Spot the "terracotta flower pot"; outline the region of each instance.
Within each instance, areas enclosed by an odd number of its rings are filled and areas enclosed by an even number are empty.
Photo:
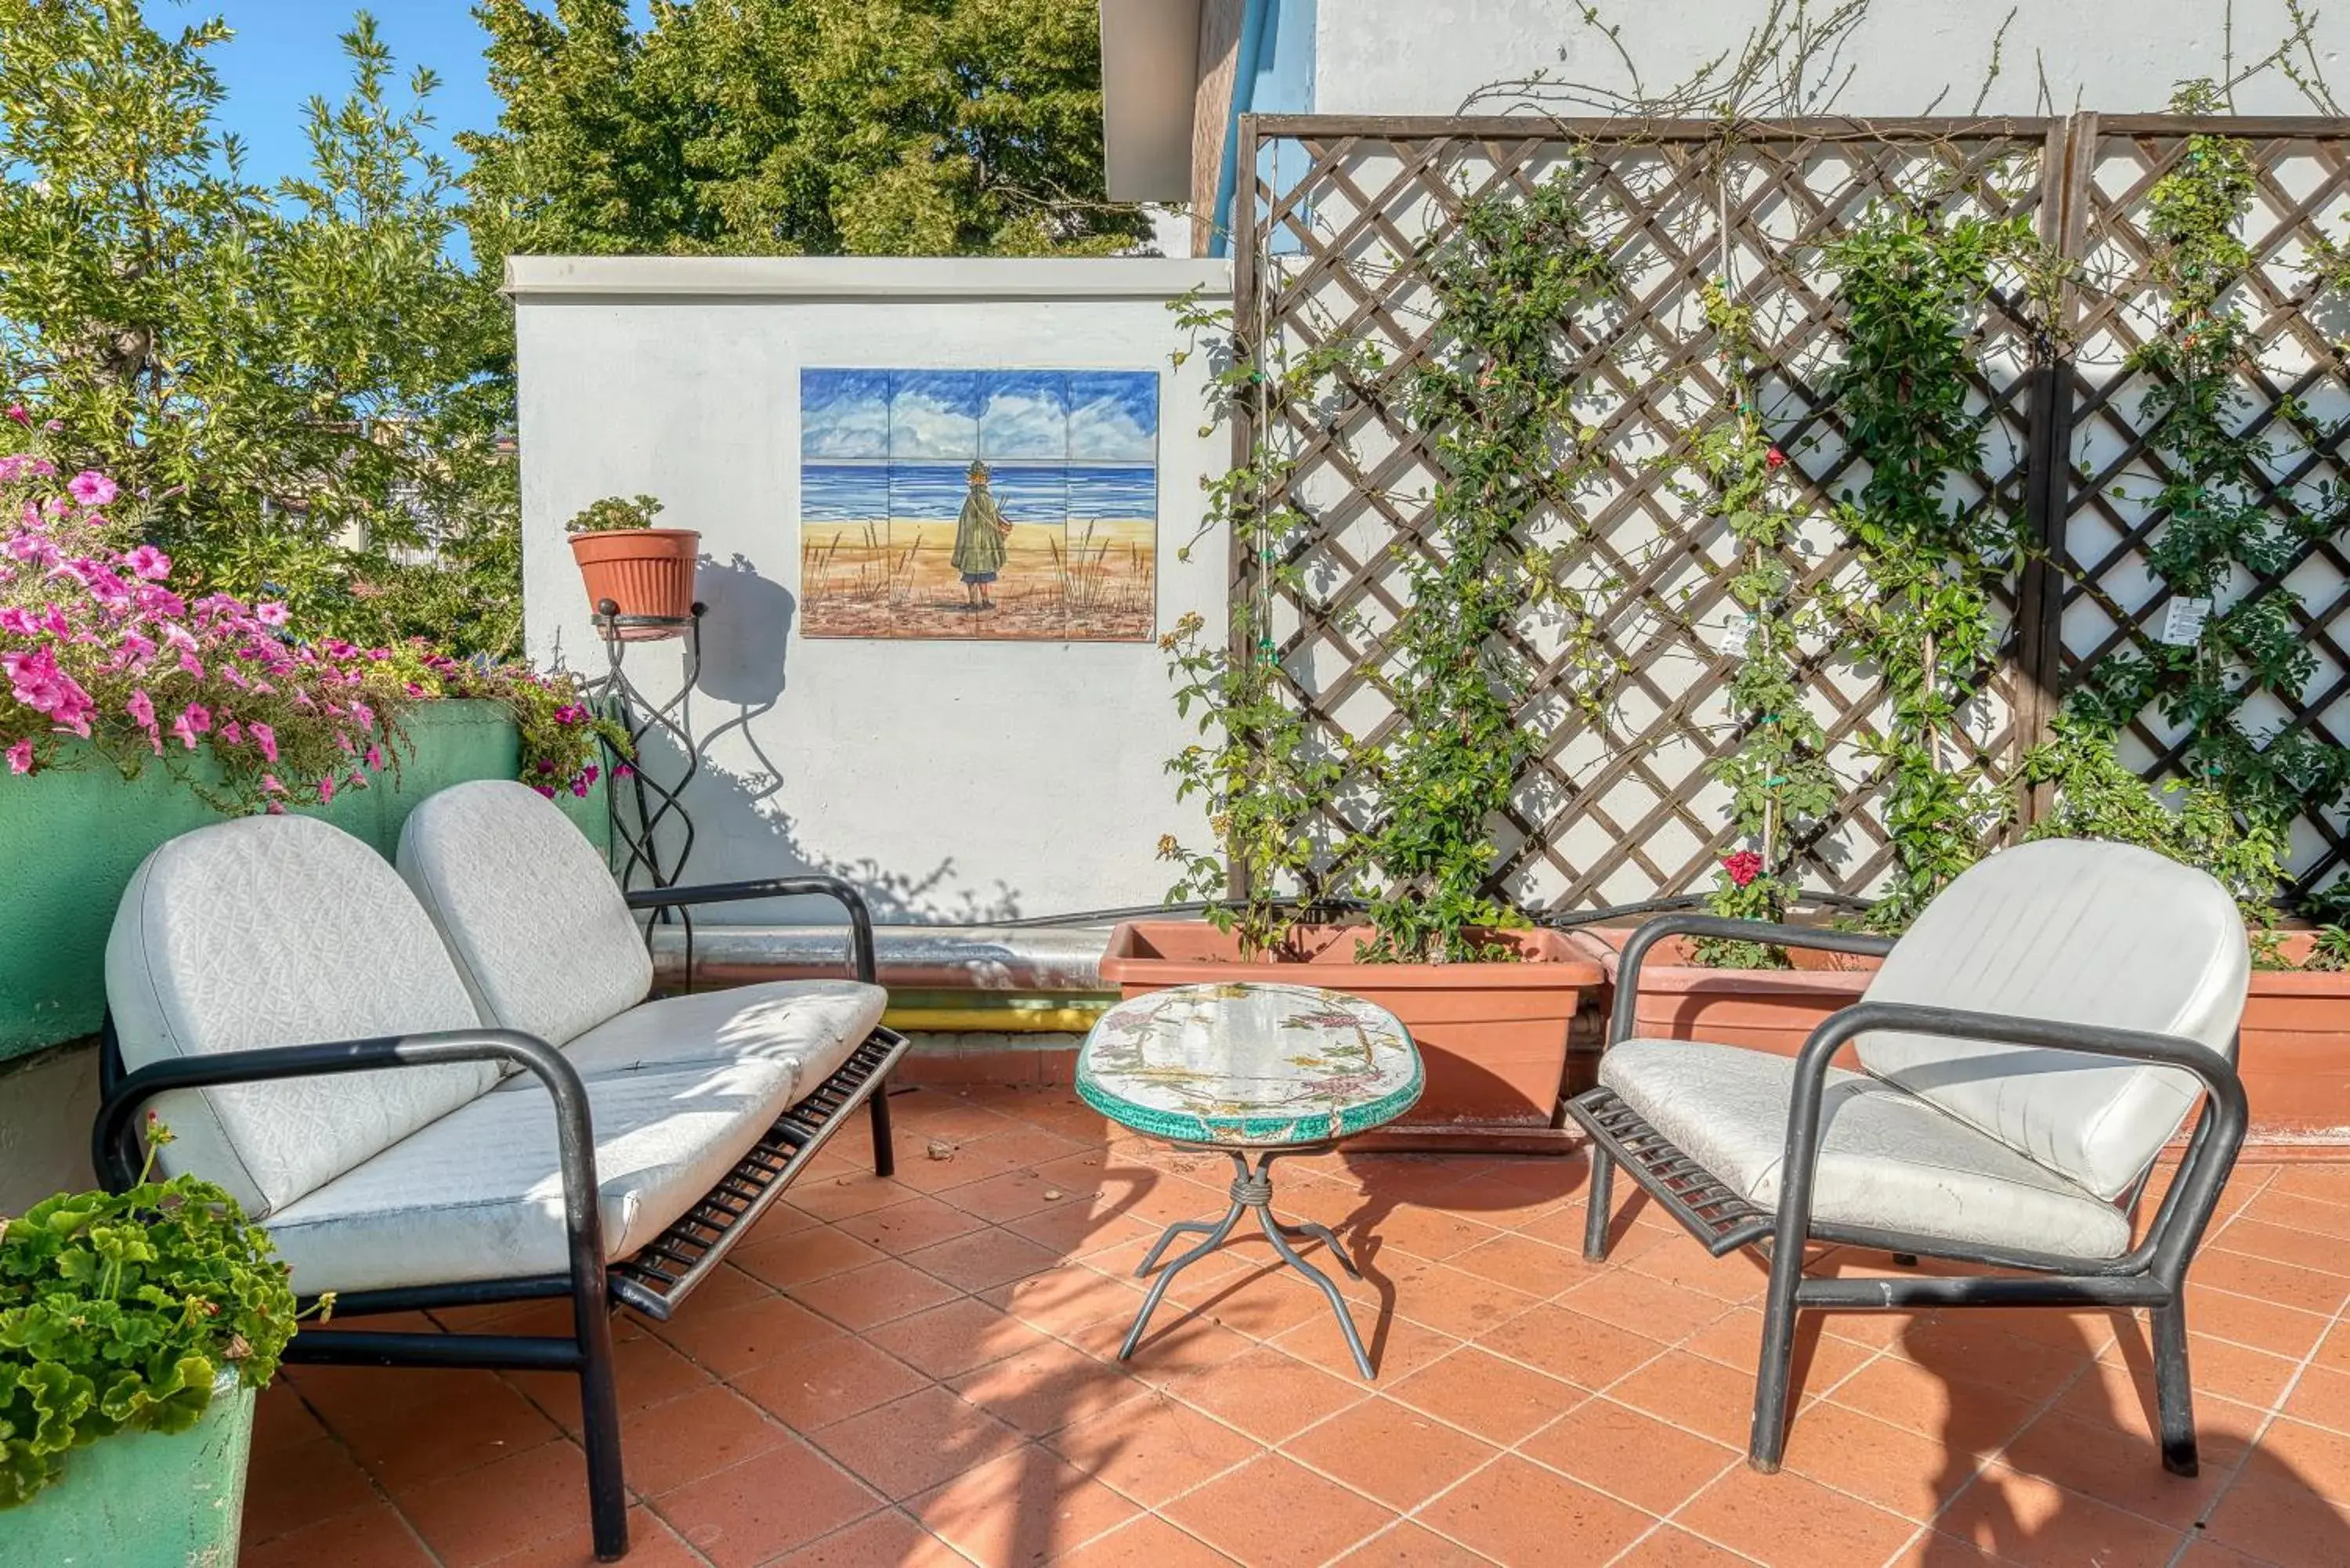
[[[2350,1147],[2350,972],[2254,971],[2241,1025],[2239,1064],[2251,1114],[2244,1158],[2251,1159],[2341,1158]],[[1643,964],[1634,1027],[1645,1038],[1704,1040],[1793,1056],[1815,1026],[1833,1012],[1861,1000],[1878,961],[1865,955],[1824,954],[1838,967],[1784,971],[1736,971],[1694,965],[1686,942],[1668,938]],[[1613,997],[1620,950],[1631,927],[1586,927],[1571,934],[1603,964]],[[2312,939],[2296,933],[2283,942],[2288,961],[2304,960]]]
[[[608,598],[617,604],[622,617],[655,617],[684,621],[691,618],[700,535],[691,529],[619,529],[570,535],[568,542],[583,577],[591,614]],[[623,628],[619,634],[623,640],[646,640],[679,635],[681,628],[643,626]]]
[[[1566,1151],[1576,1140],[1561,1124],[1559,1104],[1567,1084],[1570,1033],[1596,1044],[1603,971],[1598,962],[1557,933],[1539,929],[1494,933],[1526,955],[1523,961],[1442,964],[1362,963],[1355,956],[1368,927],[1301,927],[1295,957],[1243,961],[1236,939],[1201,920],[1134,920],[1118,926],[1099,967],[1102,977],[1128,998],[1178,984],[1243,981],[1316,985],[1370,1001],[1398,1015],[1421,1050],[1428,1082],[1422,1098],[1404,1120],[1348,1147]]]

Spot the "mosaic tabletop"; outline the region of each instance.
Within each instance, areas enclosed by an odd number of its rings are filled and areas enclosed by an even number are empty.
[[[1309,986],[1225,983],[1179,986],[1125,1001],[1102,1014],[1080,1051],[1075,1085],[1084,1101],[1122,1126],[1171,1140],[1228,1146],[1280,1146],[1328,1141],[1369,1130],[1396,1118],[1419,1100],[1424,1084],[1419,1055],[1406,1029],[1389,1012],[1359,999]]]

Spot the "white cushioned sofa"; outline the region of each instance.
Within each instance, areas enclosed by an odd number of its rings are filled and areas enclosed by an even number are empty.
[[[289,1360],[567,1369],[581,1376],[596,1551],[608,1561],[627,1551],[608,1316],[621,1303],[665,1318],[859,1105],[870,1107],[878,1167],[890,1165],[885,1081],[905,1042],[879,1025],[887,994],[874,982],[870,923],[854,890],[828,878],[801,877],[622,895],[593,846],[551,805],[520,784],[482,781],[438,793],[411,814],[395,867],[332,826],[295,815],[224,821],[162,845],[139,867],[119,907],[107,953],[109,1018],[96,1152],[108,1180],[127,1185],[139,1168],[138,1118],[151,1108],[175,1134],[159,1163],[219,1181],[272,1235],[305,1299],[335,1293],[338,1316],[560,1296],[573,1302],[574,1333],[560,1338],[309,1329],[295,1339]],[[851,979],[780,982],[657,999],[637,909],[800,892],[837,898],[852,915]]]

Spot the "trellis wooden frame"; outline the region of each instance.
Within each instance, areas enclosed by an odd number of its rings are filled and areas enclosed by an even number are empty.
[[[1698,890],[1732,839],[1708,769],[1740,736],[1719,701],[1737,656],[1706,641],[1703,617],[1727,604],[1721,529],[1670,493],[1703,414],[1684,405],[1718,397],[1711,333],[1687,308],[1720,255],[1734,260],[1741,297],[1773,317],[1763,341],[1779,400],[1773,429],[1822,518],[1851,466],[1821,372],[1835,353],[1835,310],[1814,250],[1878,195],[1929,177],[1967,210],[2029,218],[2043,246],[2080,266],[2119,256],[2126,270],[2074,284],[2037,316],[2001,291],[1984,314],[1977,396],[1987,419],[1984,465],[1967,481],[1971,495],[2020,519],[2025,545],[1998,596],[2008,625],[1968,743],[1993,778],[2008,782],[2085,662],[2154,639],[2166,602],[2139,556],[2160,514],[2119,504],[2106,492],[2120,477],[2160,472],[2138,410],[2143,377],[2081,358],[2079,345],[2135,348],[2153,294],[2142,223],[2146,193],[2199,130],[2250,140],[2264,191],[2247,234],[2262,268],[2247,286],[2263,339],[2288,337],[2302,363],[2287,379],[2248,378],[2264,425],[2282,399],[2319,391],[2350,405],[2350,368],[2279,268],[2350,205],[2350,120],[2076,116],[2056,119],[1794,119],[1749,122],[1333,116],[1243,116],[1239,152],[1244,205],[1234,226],[1234,327],[1243,357],[1342,334],[1369,335],[1388,352],[1379,382],[1339,412],[1239,403],[1232,410],[1234,465],[1250,464],[1260,438],[1286,440],[1295,459],[1284,495],[1313,521],[1281,545],[1283,565],[1319,571],[1328,593],[1296,594],[1263,573],[1254,537],[1232,538],[1232,593],[1278,607],[1277,651],[1289,693],[1317,726],[1363,697],[1385,644],[1353,623],[1402,608],[1388,576],[1419,539],[1425,506],[1393,492],[1405,476],[1431,483],[1440,472],[1393,396],[1433,336],[1411,309],[1429,257],[1466,200],[1580,159],[1582,188],[1616,217],[1613,244],[1642,262],[1619,317],[1573,342],[1599,400],[1603,485],[1596,502],[1558,499],[1600,597],[1607,644],[1627,668],[1615,698],[1627,722],[1551,719],[1512,808],[1491,888],[1524,908],[1585,908]],[[1807,888],[1862,897],[1890,861],[1860,746],[1883,723],[1881,687],[1829,647],[1802,659],[1805,694],[1840,757],[1846,787],[1834,820],[1799,848]],[[2292,572],[2322,667],[2303,710],[2282,719],[2336,742],[2350,730],[2350,555],[2331,539],[2307,548]],[[2308,888],[2350,865],[2350,829],[2331,811],[2298,826],[2294,870]],[[2286,472],[2255,478],[2271,500],[2341,467],[2350,406]],[[2148,778],[2176,774],[2181,740],[2140,723],[2128,742]],[[1513,645],[1538,673],[1529,719],[1560,711],[1559,669],[1523,638]],[[1838,543],[1790,564],[1811,585],[1851,579],[1851,552]],[[2048,802],[2017,784],[2015,828],[2030,825]],[[1347,732],[1374,746],[1391,732],[1389,713]],[[1357,466],[1352,443],[1373,436],[1388,450]],[[1368,825],[1340,807],[1328,829],[1351,834]],[[2290,190],[2282,171],[2317,171],[2312,189]],[[1385,545],[1348,543],[1374,517]],[[1617,351],[1629,343],[1652,363],[1627,369]]]

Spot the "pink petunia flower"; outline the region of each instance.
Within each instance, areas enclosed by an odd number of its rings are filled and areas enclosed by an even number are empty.
[[[21,739],[6,749],[6,756],[12,773],[21,774],[31,773],[34,763],[33,746],[30,738]]]
[[[331,804],[336,791],[336,784],[332,776],[320,778],[317,784],[317,792],[319,800],[322,805]]]
[[[123,556],[122,562],[139,577],[151,581],[161,580],[168,576],[172,569],[172,558],[150,544],[142,544]]]
[[[118,486],[109,477],[95,470],[84,470],[68,483],[68,493],[75,502],[85,508],[101,507],[110,504],[119,493]]]
[[[278,749],[274,728],[266,723],[255,721],[247,724],[247,732],[268,763],[275,764],[278,759]]]
[[[151,694],[145,689],[135,689],[126,704],[126,711],[141,728],[152,728],[158,722]]]
[[[286,625],[290,618],[289,610],[284,603],[271,602],[259,605],[255,608],[255,617],[264,627],[281,628]]]
[[[29,411],[21,402],[12,402],[5,409],[5,418],[20,425],[30,426],[31,419]]]

